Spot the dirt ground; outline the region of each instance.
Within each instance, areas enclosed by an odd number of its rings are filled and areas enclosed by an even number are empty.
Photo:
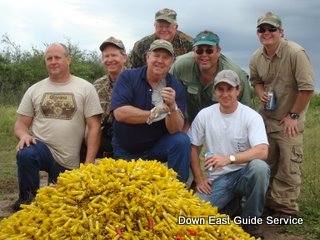
[[[263,224],[262,227],[263,230],[265,235],[265,240],[313,240],[313,239],[302,237],[300,237],[289,235],[283,232],[283,230],[280,226]],[[6,218],[13,214],[12,206],[14,202],[17,198],[17,192],[12,192],[14,193],[9,193],[1,196],[0,205],[0,222],[2,218]],[[45,173],[41,173],[41,186],[45,186],[47,181],[47,177]]]

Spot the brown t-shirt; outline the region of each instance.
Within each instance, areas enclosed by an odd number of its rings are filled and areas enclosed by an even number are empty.
[[[85,80],[74,76],[66,83],[54,83],[47,78],[31,86],[24,95],[17,111],[18,114],[33,117],[32,125],[30,130],[32,135],[37,139],[41,140],[47,145],[56,161],[64,167],[71,169],[79,167],[79,157],[80,147],[84,137],[86,123],[84,119],[103,113],[99,101],[98,95],[92,84]]]

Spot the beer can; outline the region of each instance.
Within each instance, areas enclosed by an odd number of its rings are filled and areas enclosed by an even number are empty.
[[[265,109],[268,110],[274,110],[276,107],[276,97],[274,91],[268,91],[267,94],[268,98],[268,102],[265,105]]]
[[[213,153],[209,151],[208,153],[207,151],[204,155],[205,158],[207,158],[214,155]],[[213,167],[214,166],[211,166],[206,170],[211,171],[212,171]]]

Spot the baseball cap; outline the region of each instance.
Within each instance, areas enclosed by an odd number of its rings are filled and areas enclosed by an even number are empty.
[[[234,71],[230,70],[221,70],[216,76],[214,80],[214,87],[218,84],[222,82],[223,82],[227,83],[233,87],[240,85],[240,81],[239,77]]]
[[[158,20],[164,20],[170,23],[176,23],[176,20],[177,14],[174,10],[166,8],[162,9],[156,12],[155,17],[156,22]]]
[[[257,26],[260,26],[262,24],[269,24],[275,27],[281,27],[282,23],[280,17],[277,15],[271,12],[268,12],[258,18],[257,22]]]
[[[173,47],[171,43],[165,40],[161,39],[156,39],[158,40],[153,41],[150,46],[149,51],[154,51],[158,49],[164,49],[168,51],[173,57],[174,55],[174,51]]]
[[[100,45],[99,49],[100,47],[101,53],[105,48],[106,46],[112,44],[110,45],[114,45],[120,49],[122,49],[125,53],[125,47],[122,41],[113,37],[114,36],[112,36],[108,38]]]
[[[218,35],[214,33],[208,32],[202,32],[204,33],[199,33],[194,40],[193,48],[194,47],[200,45],[208,45],[212,46],[219,45],[219,40],[220,40]]]

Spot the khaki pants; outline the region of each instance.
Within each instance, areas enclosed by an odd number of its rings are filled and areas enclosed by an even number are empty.
[[[300,193],[301,179],[301,172],[300,167],[301,167],[303,151],[302,152],[303,134],[301,133],[293,138],[284,137],[282,132],[277,132],[275,133],[269,133],[268,138],[270,146],[269,149],[268,163],[271,169],[269,190],[267,192],[266,203],[266,207],[276,211],[278,211],[289,214],[298,214],[299,208],[297,201]]]

